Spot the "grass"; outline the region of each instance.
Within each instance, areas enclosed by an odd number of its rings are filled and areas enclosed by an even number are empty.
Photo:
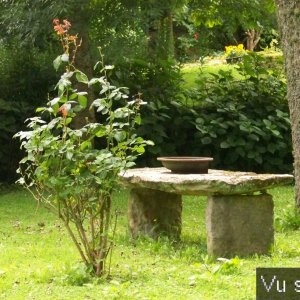
[[[90,278],[84,268],[80,263],[79,256],[59,221],[45,209],[37,207],[31,196],[22,190],[14,188],[8,191],[3,191],[0,198],[0,299],[46,299],[62,300],[93,299],[239,299],[255,299],[255,267],[300,267],[300,231],[294,230],[300,227],[299,217],[293,215],[293,187],[282,187],[270,191],[274,197],[276,226],[275,245],[271,256],[255,256],[247,258],[236,258],[223,262],[213,261],[206,254],[206,236],[204,219],[206,198],[184,197],[182,242],[174,244],[164,238],[157,241],[142,238],[132,242],[127,233],[127,192],[123,191],[115,195],[115,207],[121,211],[116,238],[116,247],[113,254],[112,271],[112,280],[94,280]]]
[[[237,71],[235,68],[235,65],[224,64],[208,65],[204,65],[202,66],[198,64],[188,64],[184,66],[183,66],[181,70],[183,78],[183,87],[186,88],[196,88],[197,86],[197,79],[202,76],[211,76],[211,74],[217,74],[220,70],[225,71],[231,70],[234,77],[238,78],[237,79],[241,78],[241,76]]]
[[[236,69],[237,65],[224,63],[222,60],[214,60],[215,64],[210,63],[206,63],[202,65],[199,63],[189,63],[184,65],[181,69],[182,74],[183,78],[183,88],[197,88],[197,79],[203,77],[211,76],[211,74],[216,74],[220,71],[232,71],[232,75],[239,80],[244,78]],[[272,63],[272,58],[278,58],[282,57],[282,53],[277,51],[267,50],[269,51],[262,51],[258,53],[266,58],[271,58],[270,62],[270,66],[276,66],[276,64]]]

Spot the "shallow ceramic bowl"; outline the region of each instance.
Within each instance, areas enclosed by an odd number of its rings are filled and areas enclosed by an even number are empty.
[[[185,174],[207,174],[208,172],[209,162],[213,161],[213,158],[209,157],[202,157],[180,156],[174,157],[176,156],[172,157],[158,157],[157,160],[161,162],[164,167],[170,170],[174,173]]]

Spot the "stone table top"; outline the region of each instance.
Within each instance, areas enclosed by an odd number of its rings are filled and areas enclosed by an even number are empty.
[[[119,175],[121,183],[131,188],[146,188],[184,195],[225,195],[252,194],[258,191],[262,191],[276,187],[293,183],[294,177],[288,174],[258,174],[250,172],[242,172],[218,170],[209,169],[208,174],[175,174],[165,168],[137,168],[135,169],[130,169]]]

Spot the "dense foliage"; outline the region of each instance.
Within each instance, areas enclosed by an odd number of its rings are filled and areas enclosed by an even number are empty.
[[[50,50],[44,53],[40,53],[35,47],[28,48],[26,52],[19,49],[15,40],[6,45],[0,43],[0,88],[1,92],[0,97],[0,126],[1,130],[0,137],[1,142],[0,155],[1,162],[0,173],[0,180],[12,182],[16,179],[16,175],[15,171],[17,168],[18,162],[22,154],[19,150],[19,144],[12,140],[13,135],[18,131],[23,128],[25,119],[33,113],[35,107],[44,103],[53,88],[53,84],[57,77],[52,71],[53,69],[50,63],[53,56]]]
[[[202,144],[193,141],[202,134],[194,125],[196,118],[202,118],[204,109],[209,110],[210,104],[206,103],[206,95],[201,89],[202,85],[210,86],[213,92],[210,98],[214,101],[219,98],[215,105],[229,104],[235,96],[229,97],[227,93],[236,93],[224,85],[226,81],[230,87],[232,80],[223,73],[213,82],[201,82],[197,91],[181,91],[180,68],[175,61],[196,60],[213,55],[217,51],[224,50],[225,45],[234,45],[238,42],[245,44],[245,30],[253,28],[257,30],[264,26],[260,39],[262,48],[267,46],[272,39],[277,37],[272,0],[265,0],[252,2],[231,0],[227,4],[212,0],[196,1],[127,1],[123,0],[101,1],[72,1],[28,0],[0,3],[0,23],[3,28],[0,38],[0,65],[1,109],[0,114],[7,117],[1,119],[3,146],[0,150],[2,162],[0,169],[3,178],[13,181],[17,161],[20,154],[17,143],[11,141],[11,136],[23,127],[23,122],[35,106],[45,103],[57,80],[57,75],[51,72],[49,66],[57,51],[49,24],[54,17],[65,16],[76,21],[76,29],[84,39],[83,47],[79,48],[81,60],[76,63],[89,77],[100,75],[92,67],[99,57],[97,46],[101,46],[105,63],[115,65],[115,70],[108,70],[107,75],[114,86],[128,86],[132,97],[142,92],[142,98],[149,103],[148,108],[143,108],[143,113],[146,118],[141,129],[142,134],[156,140],[157,144],[149,155],[149,159],[141,161],[141,165],[153,165],[154,156],[171,153],[192,153],[204,148]],[[218,149],[221,143],[213,139],[214,150],[209,150],[217,157],[217,148],[221,157],[226,148]],[[193,111],[181,103],[199,100]],[[237,17],[235,5],[238,1],[243,13]],[[234,83],[234,89],[242,89],[245,82]],[[182,150],[181,145],[190,145],[194,150]],[[274,66],[274,62],[271,58],[264,67]],[[220,113],[216,107],[210,110]],[[89,103],[94,98],[90,93]],[[3,162],[2,157],[11,157]],[[283,97],[281,91],[276,98]],[[254,169],[262,169],[255,164]],[[270,16],[264,19],[266,12]],[[251,77],[247,83],[253,82]]]
[[[267,71],[263,57],[254,54],[243,58],[243,62],[239,64],[238,71],[242,79],[238,81],[230,72],[222,71],[212,77],[199,77],[198,88],[184,92],[188,101],[193,101],[193,105],[184,105],[182,99],[168,103],[157,101],[146,108],[143,114],[142,134],[155,142],[155,146],[148,150],[148,160],[153,164],[157,155],[181,155],[212,156],[214,160],[214,167],[227,169],[256,171],[263,172],[287,172],[292,170],[292,160],[290,126],[286,96],[286,83],[279,73],[271,73]]]

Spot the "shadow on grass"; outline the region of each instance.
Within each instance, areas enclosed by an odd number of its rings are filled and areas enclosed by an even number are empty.
[[[156,239],[141,235],[137,238],[133,239],[127,234],[125,235],[119,235],[115,237],[115,242],[117,249],[121,244],[121,247],[135,248],[138,251],[142,251],[147,253],[150,255],[158,255],[161,257],[179,259],[183,259],[189,262],[198,262],[202,260],[203,255],[207,255],[206,241],[206,237],[195,238],[190,236],[183,236],[180,241],[173,240],[165,236],[161,236]]]

